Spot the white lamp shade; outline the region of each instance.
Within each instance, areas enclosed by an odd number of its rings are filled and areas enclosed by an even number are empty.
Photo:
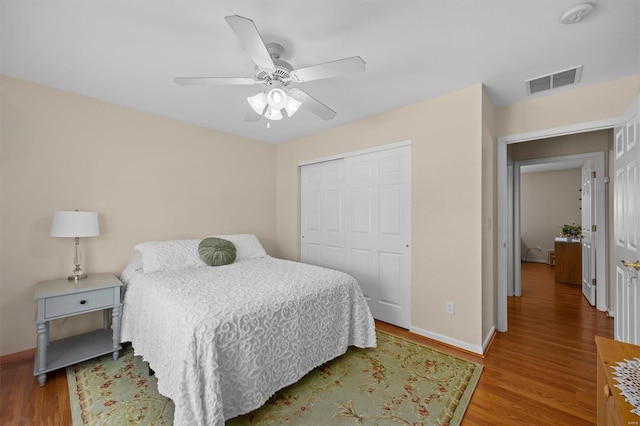
[[[280,110],[275,108],[269,107],[266,113],[265,112],[265,117],[270,120],[280,120],[283,118],[282,114]]]
[[[292,117],[297,111],[300,107],[302,103],[299,101],[290,96],[289,97],[285,109],[287,113],[288,117]]]
[[[280,109],[284,108],[287,104],[289,97],[283,89],[277,87],[272,89],[268,93],[266,98],[269,105],[272,109]]]
[[[248,97],[247,100],[252,109],[258,114],[262,115],[267,105],[267,95],[263,92],[256,95]]]
[[[60,211],[54,213],[50,236],[53,237],[69,237],[73,238],[80,237],[90,237],[99,236],[98,216],[96,212],[64,211]]]

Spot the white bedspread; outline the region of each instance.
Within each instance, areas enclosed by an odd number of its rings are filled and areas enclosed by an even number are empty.
[[[175,402],[174,425],[222,425],[224,421],[259,407],[276,391],[297,381],[314,368],[344,353],[348,346],[375,347],[376,343],[374,321],[358,284],[351,276],[337,271],[266,257],[218,267],[201,266],[174,271],[133,274],[126,288],[122,322],[122,342],[131,341],[135,352],[142,356],[156,372],[159,392]]]

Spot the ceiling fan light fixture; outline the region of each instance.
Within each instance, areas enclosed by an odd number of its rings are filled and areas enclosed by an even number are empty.
[[[286,107],[289,97],[284,89],[277,87],[271,89],[266,96],[268,104],[271,108],[280,109]]]
[[[247,100],[252,109],[258,114],[261,115],[263,114],[267,105],[267,96],[265,92],[261,92],[256,95],[248,97]]]
[[[280,120],[284,117],[283,116],[281,112],[280,109],[269,107],[265,113],[265,117],[270,120]]]
[[[285,109],[287,113],[288,117],[292,117],[298,110],[302,104],[301,102],[297,100],[290,96],[288,96],[288,100]]]

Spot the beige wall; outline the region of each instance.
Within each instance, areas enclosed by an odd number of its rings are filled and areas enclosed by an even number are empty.
[[[192,237],[221,232],[256,232],[270,254],[292,259],[299,258],[298,162],[408,139],[413,142],[413,284],[412,321],[416,328],[477,347],[492,325],[495,288],[495,148],[490,142],[498,137],[617,117],[640,91],[640,76],[538,98],[494,111],[481,85],[417,103],[276,147],[161,118],[4,77],[0,81],[2,92],[0,153],[0,355],[35,346],[33,288],[35,281],[66,275],[71,270],[72,242],[47,237],[53,211],[76,208],[100,211],[101,237],[83,240],[87,270],[95,272],[119,272],[133,252],[132,245],[143,240]],[[52,325],[54,339],[85,327],[72,319]],[[456,316],[444,315],[444,301],[456,301]],[[464,274],[460,274],[460,262],[465,262]]]
[[[640,75],[634,76],[601,84],[545,96],[497,109],[496,114],[496,136],[506,136],[601,120],[620,116],[640,91]]]
[[[273,253],[275,248],[275,146],[265,144],[162,118],[6,77],[0,77],[1,97],[0,183],[0,355],[35,347],[33,288],[37,281],[67,276],[72,270],[73,241],[69,239],[48,237],[53,211],[79,209],[99,212],[101,236],[81,241],[87,271],[120,273],[133,253],[133,246],[141,241],[190,237],[197,238],[218,233],[249,232],[257,234],[268,252]],[[51,326],[52,339],[96,327],[99,315],[90,314],[88,321],[86,316],[55,321]]]
[[[477,85],[447,95],[413,104],[334,129],[277,146],[276,184],[277,188],[277,227],[278,255],[290,259],[299,259],[299,162],[405,140],[412,141],[412,325],[419,329],[477,347],[482,345],[482,236],[488,225],[483,223],[482,197],[483,183],[482,167],[483,149],[483,86]],[[445,301],[455,301],[456,316],[445,315]],[[460,262],[464,263],[464,274],[460,270]]]
[[[528,260],[542,260],[546,262],[548,250],[554,250],[554,238],[560,235],[560,231],[563,224],[581,224],[581,206],[579,189],[581,188],[581,169],[572,169],[559,171],[521,174],[521,254],[524,259],[529,248],[541,247],[543,252],[529,251]]]

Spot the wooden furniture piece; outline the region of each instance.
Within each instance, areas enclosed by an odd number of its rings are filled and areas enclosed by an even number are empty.
[[[597,425],[613,425],[617,426],[640,425],[640,416],[630,412],[634,407],[625,400],[619,389],[614,386],[619,383],[613,379],[611,366],[615,366],[617,362],[634,359],[640,356],[640,346],[629,344],[598,336],[595,336],[597,351]]]
[[[36,323],[37,335],[37,345],[33,376],[38,376],[39,385],[44,386],[47,372],[112,352],[114,360],[118,358],[120,349],[121,291],[122,284],[112,273],[89,275],[86,279],[75,281],[66,278],[39,282],[36,286],[34,297],[37,301]],[[103,309],[104,321],[104,328],[91,332],[49,342],[49,320],[62,318],[91,312]],[[109,329],[110,319],[109,310],[111,310],[111,329]]]
[[[582,245],[580,241],[570,242],[555,241],[555,282],[574,284],[577,285],[582,285]]]
[[[548,250],[548,254],[547,263],[550,265],[548,266],[554,267],[555,265],[556,260],[555,257],[555,251],[551,250]]]

